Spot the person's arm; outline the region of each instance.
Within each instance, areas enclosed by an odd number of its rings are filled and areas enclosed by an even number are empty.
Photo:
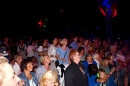
[[[106,79],[108,79],[113,73],[116,69],[117,68],[113,67],[110,72],[106,75]]]
[[[65,86],[74,86],[73,81],[73,74],[70,69],[66,69],[65,74]]]
[[[13,68],[16,75],[18,76],[18,70],[17,66],[14,65]]]
[[[103,83],[107,81],[109,79],[102,79],[98,78],[97,77],[96,82]]]

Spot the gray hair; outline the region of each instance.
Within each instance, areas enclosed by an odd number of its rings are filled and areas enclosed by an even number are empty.
[[[94,60],[98,57],[99,53],[94,53],[92,57],[93,57]]]

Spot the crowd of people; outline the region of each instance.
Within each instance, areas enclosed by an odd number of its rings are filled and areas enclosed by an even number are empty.
[[[86,38],[76,36],[72,36],[74,37],[66,38],[55,37],[51,40],[46,38],[42,40],[43,39],[34,39],[30,36],[28,40],[20,39],[18,41],[14,41],[13,39],[6,37],[2,40],[0,42],[0,86],[129,86],[130,82],[130,43],[127,41],[118,41],[112,42],[109,40],[100,40],[98,37],[93,40]]]

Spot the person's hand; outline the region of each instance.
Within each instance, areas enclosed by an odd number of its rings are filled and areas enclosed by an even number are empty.
[[[61,61],[66,62],[66,59],[64,58],[61,59],[63,60]]]
[[[25,86],[25,83],[22,79],[20,82],[19,80],[18,86]]]
[[[113,73],[116,69],[114,66],[111,70],[111,73]]]

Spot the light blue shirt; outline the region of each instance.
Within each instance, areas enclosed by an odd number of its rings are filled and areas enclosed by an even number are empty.
[[[68,64],[68,56],[70,51],[68,47],[67,46],[67,50],[64,50],[60,47],[58,47],[56,51],[56,52],[59,56],[61,58],[65,58],[66,60],[66,62],[61,61],[63,60],[58,60],[59,62],[59,64],[64,64],[64,65]]]
[[[77,43],[73,41],[70,45],[71,48],[72,46],[72,49],[77,49],[78,47],[78,43]]]
[[[40,66],[36,69],[36,75],[39,82],[43,74],[47,71],[45,67],[42,65]],[[50,66],[50,69],[53,70],[53,68],[54,67]]]

